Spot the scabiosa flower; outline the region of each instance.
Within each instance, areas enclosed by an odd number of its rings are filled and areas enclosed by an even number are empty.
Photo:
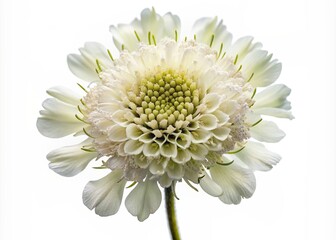
[[[63,87],[50,88],[47,92],[51,97],[43,102],[43,108],[37,121],[38,130],[47,137],[58,138],[71,134],[86,136],[85,140],[76,145],[56,149],[47,155],[52,170],[64,176],[73,176],[85,169],[91,160],[100,160],[102,164],[98,168],[108,169],[109,173],[101,179],[88,182],[83,191],[83,203],[101,216],[114,215],[119,209],[127,182],[132,188],[125,201],[128,211],[142,221],[159,208],[162,199],[160,187],[174,191],[177,183],[184,182],[195,189],[199,185],[205,192],[227,204],[239,204],[242,198],[250,198],[254,192],[256,185],[254,170],[267,171],[280,161],[280,156],[266,149],[260,142],[274,143],[279,141],[286,135],[274,122],[263,120],[263,115],[280,118],[292,119],[290,102],[286,99],[291,90],[283,84],[272,85],[280,75],[282,65],[265,51],[260,43],[254,43],[252,37],[243,37],[232,43],[232,36],[217,18],[204,18],[197,20],[190,36],[180,38],[180,18],[170,13],[161,16],[152,9],[144,9],[140,18],[130,23],[110,27],[115,47],[121,52],[118,58],[112,56],[111,52],[99,43],[87,42],[78,54],[69,54],[68,64],[72,73],[86,82],[78,85],[84,90],[82,97]]]

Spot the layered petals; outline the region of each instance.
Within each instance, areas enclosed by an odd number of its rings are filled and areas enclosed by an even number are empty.
[[[156,180],[149,180],[148,178],[143,182],[138,183],[136,187],[130,192],[125,201],[125,205],[128,210],[132,215],[137,217],[139,221],[143,221],[148,218],[150,214],[152,214],[157,210],[161,203],[162,198],[161,193]]]
[[[89,82],[96,82],[100,80],[96,70],[100,67],[103,68],[108,68],[112,66],[113,62],[109,55],[108,51],[102,44],[94,42],[86,42],[84,47],[79,49],[81,54],[69,54],[67,58],[68,66],[70,70],[74,75],[83,80]]]
[[[100,216],[108,216],[113,215],[118,212],[122,200],[124,189],[126,182],[123,178],[123,174],[121,170],[114,170],[106,176],[99,180],[95,181],[91,181],[85,186],[82,197],[84,205],[88,207],[91,210],[95,208],[95,213]]]
[[[48,137],[55,138],[63,137],[70,134],[81,130],[86,124],[80,121],[75,117],[78,111],[76,107],[67,103],[62,102],[55,98],[49,98],[44,101],[42,105],[45,110],[40,111],[41,116],[37,120],[37,125],[36,123],[38,129],[41,134]]]
[[[97,157],[97,152],[88,152],[83,150],[82,148],[87,145],[92,143],[92,139],[88,139],[78,144],[70,146],[63,147],[52,151],[48,153],[47,158],[50,162],[48,167],[62,176],[71,177],[75,175],[84,170],[91,160]]]
[[[173,38],[178,38],[180,33],[180,20],[178,16],[168,13],[163,16],[157,14],[153,8],[152,10],[148,9],[144,9],[141,13],[141,19],[135,19],[129,24],[120,24],[116,26],[110,26],[110,32],[112,33],[115,46],[121,51],[125,49],[132,51],[136,50],[139,46],[139,42],[147,43],[151,44],[159,41],[165,37]]]
[[[263,144],[255,142],[249,141],[245,146],[245,148],[241,151],[237,153],[236,152],[236,156],[252,170],[267,171],[269,170],[281,160],[281,156],[266,149]]]
[[[242,198],[250,198],[253,194],[255,190],[256,186],[256,181],[253,172],[249,169],[243,167],[234,162],[228,166],[223,166],[218,164],[211,168],[210,171],[212,179],[222,188],[223,194],[218,198],[223,202],[227,204],[239,204]]]

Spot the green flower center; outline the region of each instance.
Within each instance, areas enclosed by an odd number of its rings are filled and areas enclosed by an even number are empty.
[[[192,77],[188,77],[185,73],[177,73],[171,70],[160,72],[160,73],[143,78],[140,82],[136,96],[130,97],[137,106],[138,112],[141,118],[146,121],[151,121],[156,120],[159,124],[161,128],[166,128],[166,126],[174,124],[178,120],[184,121],[187,116],[194,113],[200,100],[199,92],[197,88],[197,83]]]

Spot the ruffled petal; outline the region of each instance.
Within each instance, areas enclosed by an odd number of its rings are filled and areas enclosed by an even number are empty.
[[[61,86],[56,86],[47,90],[47,93],[58,100],[71,105],[76,106],[80,104],[80,100],[82,96],[81,96],[75,92],[65,87]]]
[[[285,132],[284,132],[280,129],[278,127],[274,122],[264,120],[259,123],[251,128],[250,129],[251,137],[252,137],[259,141],[273,143],[278,142],[285,137]]]
[[[253,51],[261,48],[262,46],[262,44],[258,42],[257,43],[253,43],[253,37],[249,36],[245,36],[245,37],[240,38],[233,43],[227,51],[227,55],[233,58],[235,58],[238,54],[237,64],[240,64],[242,61],[246,56],[248,54]]]
[[[256,94],[254,98],[255,102],[253,106],[253,109],[262,108],[280,108],[286,110],[290,110],[291,108],[291,104],[287,99],[291,92],[291,89],[286,86],[287,85],[281,84],[276,84],[264,89],[264,90]]]
[[[206,172],[204,176],[201,180],[200,178],[200,185],[203,190],[207,193],[212,196],[217,197],[221,196],[223,194],[223,190],[222,190],[221,186],[220,186],[214,181],[211,178]]]
[[[210,169],[211,176],[214,181],[222,188],[223,194],[219,198],[221,201],[227,204],[239,204],[242,198],[250,198],[253,194],[255,190],[256,186],[256,182],[255,177],[253,173],[250,169],[246,169],[235,162],[228,166],[216,165]]]
[[[118,212],[121,203],[126,182],[126,180],[121,180],[123,176],[123,170],[114,170],[106,176],[100,179],[95,181],[91,181],[85,186],[82,197],[84,205],[88,207],[91,211],[95,207],[95,213],[101,216],[108,216],[113,215]]]
[[[273,108],[265,107],[263,108],[259,108],[253,109],[254,112],[258,114],[271,116],[279,118],[286,118],[291,120],[295,118],[291,112],[291,111],[286,110],[278,108]]]
[[[282,65],[275,60],[271,61],[272,57],[272,54],[268,55],[268,52],[263,50],[256,50],[251,52],[240,62],[243,67],[242,71],[246,78],[250,80],[251,85],[255,87],[265,87],[271,84],[276,81],[279,76],[281,72]]]
[[[146,181],[138,183],[136,187],[130,192],[125,201],[125,205],[128,210],[132,215],[137,217],[139,221],[143,221],[148,218],[150,214],[152,214],[157,210],[161,203],[161,192],[157,184],[157,180],[152,180],[146,179]]]
[[[86,42],[84,47],[79,49],[81,55],[75,54],[69,54],[67,58],[68,65],[71,72],[75,75],[83,80],[90,82],[95,82],[100,80],[96,70],[98,68],[96,60],[98,60],[100,67],[105,68],[112,66],[112,61],[110,58],[107,50],[102,44],[94,42]]]
[[[52,151],[47,155],[47,159],[50,161],[49,168],[62,176],[71,177],[83,171],[91,160],[97,157],[97,152],[87,152],[81,149],[85,145],[91,144],[92,140],[89,139],[84,141],[79,144],[64,147],[56,149]]]
[[[192,31],[196,36],[196,41],[199,42],[209,45],[211,44],[211,47],[219,51],[220,49],[221,44],[223,44],[223,48],[222,52],[224,52],[223,50],[227,49],[231,44],[232,38],[232,34],[226,30],[226,27],[221,19],[219,22],[217,17],[213,17],[215,18],[202,18],[197,20],[194,24]]]
[[[37,125],[36,123],[38,129],[41,134],[47,137],[56,138],[63,137],[72,133],[74,133],[82,130],[82,129],[86,124],[78,120],[75,116],[78,110],[75,106],[62,102],[54,98],[48,98],[41,104],[45,110],[39,111],[42,116],[37,119]]]
[[[253,170],[266,171],[270,170],[275,165],[281,160],[281,156],[266,149],[263,144],[255,142],[249,141],[245,144],[245,148],[241,151],[235,154],[238,158],[250,168]]]
[[[147,9],[142,10],[140,19],[135,19],[129,24],[120,24],[116,26],[110,26],[110,31],[112,34],[114,43],[118,50],[121,51],[125,49],[132,51],[136,50],[139,46],[139,42],[153,44],[157,42],[166,37],[174,39],[177,32],[177,38],[180,33],[180,20],[178,16],[168,13],[163,16],[156,13],[154,9]]]

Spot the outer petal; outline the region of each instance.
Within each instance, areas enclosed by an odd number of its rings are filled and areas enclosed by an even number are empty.
[[[290,110],[291,108],[291,104],[287,99],[291,92],[291,89],[286,86],[287,85],[281,84],[276,84],[278,85],[273,85],[256,94],[254,98],[255,102],[253,109],[260,108],[268,107],[285,109],[286,110]]]
[[[225,25],[223,25],[223,21],[221,19],[218,23],[218,19],[219,18],[215,17],[213,18],[202,18],[196,21],[194,24],[192,32],[196,35],[196,38],[197,42],[201,42],[208,45],[211,43],[212,35],[214,36],[212,44],[212,48],[220,50],[220,46],[223,42],[223,49],[227,49],[231,44],[232,38],[232,34],[227,31]]]
[[[180,20],[178,16],[168,13],[163,16],[156,13],[154,9],[147,9],[142,10],[140,19],[135,19],[129,24],[120,24],[116,26],[110,26],[110,32],[112,33],[114,42],[116,47],[122,52],[123,45],[126,50],[132,51],[137,49],[139,40],[142,42],[149,43],[149,37],[152,44],[154,41],[153,36],[157,42],[165,37],[175,38],[175,30],[179,36],[180,30]]]
[[[212,196],[217,197],[221,196],[223,194],[223,190],[222,190],[221,186],[220,186],[214,181],[211,178],[206,172],[204,176],[201,180],[200,178],[200,185],[203,190],[207,193]]]
[[[250,168],[254,170],[264,171],[268,171],[269,170],[280,161],[281,157],[281,156],[266,149],[263,144],[255,142],[249,141],[245,146],[245,148],[241,151],[237,153],[236,152],[236,156]]]
[[[264,142],[266,142],[273,143],[278,142],[283,138],[285,137],[285,133],[280,129],[278,127],[274,122],[264,120],[251,128],[250,129],[251,136],[257,140]]]
[[[253,43],[253,37],[249,36],[247,36],[245,37],[239,38],[238,40],[233,43],[227,51],[227,55],[233,57],[231,58],[235,58],[237,54],[238,56],[238,60],[237,64],[240,64],[242,61],[246,56],[248,54],[253,51],[261,48],[262,46],[262,44],[258,42],[257,43]]]
[[[41,117],[37,119],[37,127],[40,133],[45,136],[53,138],[57,138],[62,137],[81,130],[85,125],[84,123],[79,121],[75,116],[77,112],[77,108],[72,105],[62,102],[54,98],[50,98],[45,100],[42,104],[45,110],[40,111]]]
[[[50,169],[63,176],[70,177],[75,175],[84,170],[88,164],[91,160],[97,157],[97,153],[87,152],[80,149],[85,145],[91,144],[90,138],[78,144],[70,146],[63,147],[52,151],[47,155],[47,159],[50,161],[49,165]]]
[[[280,74],[282,68],[281,63],[278,63],[276,59],[271,61],[272,54],[268,55],[267,51],[261,50],[256,50],[249,53],[241,62],[243,69],[242,71],[246,78],[248,79],[253,75],[250,82],[254,87],[264,87],[269,85],[276,81]]]
[[[218,198],[223,202],[227,204],[239,204],[242,198],[250,198],[253,194],[255,190],[256,186],[256,181],[253,172],[249,169],[244,168],[234,162],[232,165],[226,166],[217,165],[211,168],[210,170],[212,178],[222,189],[224,193]]]
[[[291,103],[287,99],[291,91],[287,86],[282,84],[281,84],[271,86],[256,94],[254,98],[256,102],[255,103],[252,108],[253,111],[259,114],[268,115],[276,117],[293,119],[294,118],[290,111],[291,107]]]
[[[79,49],[81,55],[76,54],[72,54],[68,55],[67,59],[69,68],[73,74],[82,79],[86,81],[91,82],[100,81],[97,72],[96,74],[97,65],[96,60],[98,60],[101,67],[105,68],[111,66],[112,62],[108,54],[107,50],[102,44],[94,42],[85,43],[84,47]]]
[[[275,117],[282,118],[294,119],[294,117],[291,112],[283,109],[277,108],[257,108],[253,110],[255,113],[263,115],[267,115]]]
[[[65,87],[61,86],[55,86],[57,87],[53,87],[47,90],[47,93],[51,96],[65,103],[71,104],[71,105],[75,106],[79,105],[81,97],[83,97],[73,91]]]
[[[122,200],[123,194],[124,189],[126,182],[125,180],[121,180],[123,176],[123,170],[114,170],[106,176],[99,180],[95,181],[91,181],[85,186],[82,197],[83,199],[83,203],[91,210],[95,207],[95,213],[101,216],[109,216],[114,214],[118,212]]]
[[[125,201],[125,205],[128,210],[132,215],[137,217],[139,221],[143,221],[148,218],[150,214],[152,214],[157,210],[161,203],[161,192],[157,184],[157,180],[152,180],[146,179],[146,182],[140,182],[130,193],[127,197]]]

